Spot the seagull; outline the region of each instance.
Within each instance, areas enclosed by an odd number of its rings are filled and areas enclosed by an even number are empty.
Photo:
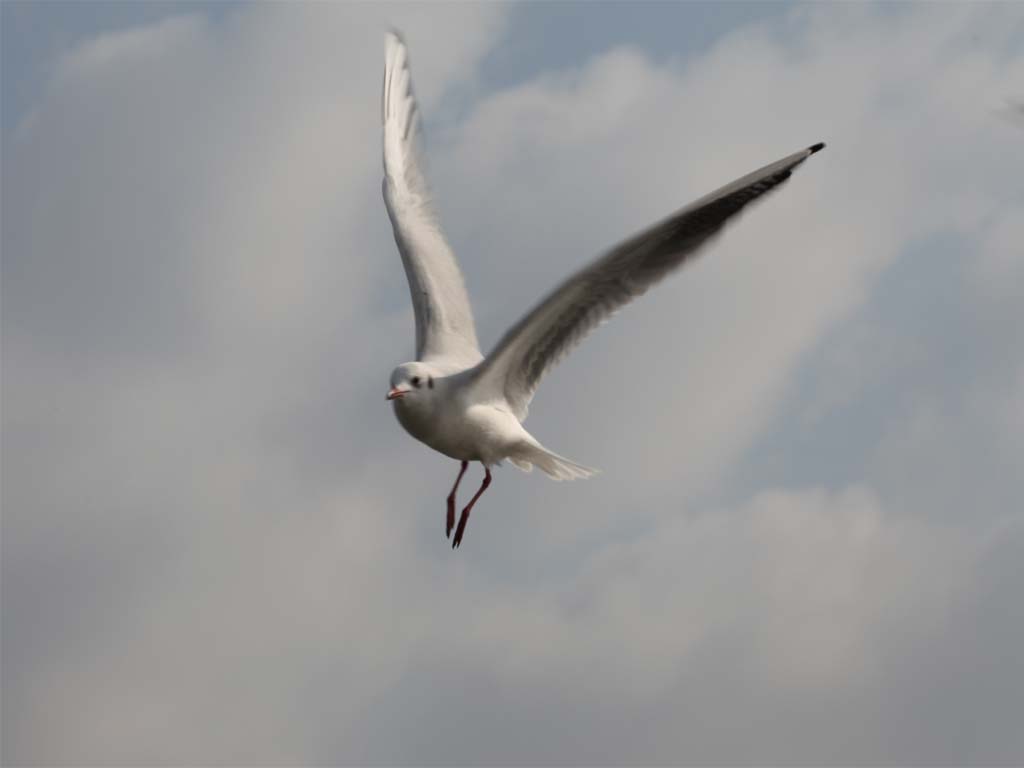
[[[415,320],[415,361],[400,364],[391,374],[387,395],[399,423],[412,437],[461,464],[447,502],[445,536],[449,538],[455,525],[456,492],[470,462],[481,462],[485,472],[482,483],[461,513],[451,547],[459,548],[473,506],[492,483],[491,467],[506,459],[524,472],[536,467],[555,480],[585,478],[596,471],[548,450],[522,426],[530,402],[543,376],[593,329],[707,246],[746,206],[785,182],[797,166],[826,145],[819,142],[751,173],[695,201],[616,246],[566,279],[507,331],[486,358],[481,353],[463,277],[432,205],[418,150],[419,112],[412,88],[408,50],[401,37],[393,30],[386,35],[382,109],[383,131],[383,195],[409,285]]]

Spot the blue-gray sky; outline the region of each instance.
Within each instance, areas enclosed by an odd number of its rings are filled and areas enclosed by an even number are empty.
[[[1019,5],[530,4],[470,5],[7,3],[2,4],[2,418],[2,763],[7,764],[965,764],[1019,764],[1024,757],[1024,609],[1024,353],[1018,328],[1024,327],[1024,133],[1005,108],[1024,99],[1024,12]],[[411,356],[412,321],[403,274],[380,197],[379,90],[385,28],[405,31],[424,113],[429,171],[446,229],[463,266],[485,347],[560,277],[617,240],[718,185],[819,139],[829,143],[781,192],[746,215],[703,258],[612,319],[543,382],[526,426],[551,449],[603,470],[596,479],[563,485],[503,467],[474,513],[463,548],[452,554],[443,535],[444,499],[459,467],[405,436],[382,399],[392,367]]]

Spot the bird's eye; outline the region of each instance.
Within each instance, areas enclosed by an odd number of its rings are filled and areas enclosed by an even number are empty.
[[[421,379],[417,376],[415,376],[410,379],[411,383],[414,387],[419,388]]]

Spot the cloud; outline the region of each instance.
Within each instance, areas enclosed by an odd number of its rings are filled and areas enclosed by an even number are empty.
[[[152,25],[109,33],[84,42],[72,49],[57,65],[56,80],[66,79],[73,81],[77,78],[88,79],[103,75],[103,69],[127,68],[147,59],[160,59],[172,54],[176,48],[190,45],[203,30],[204,24],[203,17],[198,15],[170,16]]]
[[[659,59],[626,47],[490,94],[474,75],[502,33],[506,11],[488,6],[380,8],[265,5],[236,9],[216,23],[196,14],[85,41],[67,53],[4,164],[3,604],[4,761],[16,763],[521,763],[1007,762],[1024,750],[1015,724],[1024,678],[1016,658],[1024,620],[1011,604],[1021,580],[1019,490],[1007,468],[1019,454],[1023,362],[1012,338],[1021,318],[1013,247],[1020,174],[1016,134],[989,112],[1024,68],[1009,7],[798,8],[776,23],[737,29],[699,57]],[[411,311],[379,193],[380,29],[397,23],[412,47],[437,197],[469,283],[484,340],[496,336],[562,275],[623,236],[731,178],[821,138],[830,143],[779,194],[752,211],[701,260],[604,327],[543,384],[526,425],[555,450],[606,469],[596,481],[566,485],[503,471],[480,505],[458,559],[444,547],[442,509],[454,466],[404,437],[382,403],[388,370],[412,351]],[[976,355],[950,374],[953,329]],[[939,270],[929,248],[938,243],[953,254]]]
[[[782,762],[806,761],[831,750],[855,728],[859,736],[843,745],[844,754],[863,762],[884,763],[893,756],[927,762],[951,753],[946,738],[902,737],[897,715],[932,678],[969,629],[960,626],[974,583],[973,565],[987,561],[995,530],[962,537],[955,529],[894,516],[867,488],[851,487],[832,493],[818,489],[764,491],[742,507],[674,517],[645,535],[618,540],[583,558],[568,579],[545,579],[546,589],[508,594],[488,586],[460,596],[459,632],[434,647],[424,643],[401,683],[383,693],[367,717],[371,744],[355,761],[373,755],[384,762],[503,764],[675,762],[754,764],[769,752]],[[893,689],[885,677],[904,663],[916,666],[920,681],[901,674],[901,686]],[[923,714],[904,715],[904,724],[918,728]],[[893,723],[874,715],[875,706],[893,715]],[[388,740],[384,730],[403,732],[402,740]]]

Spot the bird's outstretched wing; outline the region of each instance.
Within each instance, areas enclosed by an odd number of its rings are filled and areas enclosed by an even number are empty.
[[[593,329],[621,307],[640,295],[670,272],[695,255],[746,206],[786,181],[795,167],[825,146],[820,142],[743,177],[690,204],[657,224],[627,240],[568,278],[507,332],[490,354],[474,371],[473,387],[479,399],[504,397],[520,420],[525,418],[529,403],[543,375],[558,362]]]
[[[412,88],[408,54],[405,44],[395,32],[388,32],[386,39],[386,52],[382,102],[384,179],[383,194],[407,277],[415,314],[417,359],[441,358],[473,365],[482,358],[477,340],[472,313],[462,276],[452,251],[445,238],[430,200],[427,184],[420,166],[418,147],[418,110]]]

